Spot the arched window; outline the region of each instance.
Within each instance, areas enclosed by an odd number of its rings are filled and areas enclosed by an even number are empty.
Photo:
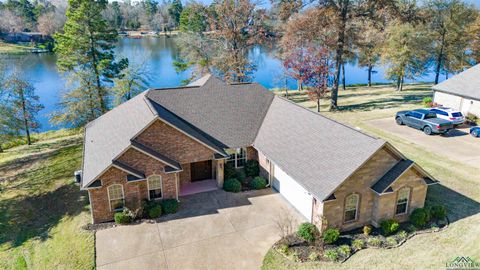
[[[119,211],[123,209],[125,204],[123,186],[119,184],[115,184],[108,187],[108,193],[110,208],[111,211]]]
[[[404,214],[408,212],[409,201],[410,193],[410,188],[408,187],[404,187],[400,189],[399,189],[397,193],[396,213],[396,215],[399,215]]]
[[[345,204],[345,208],[344,217],[345,222],[355,221],[357,218],[358,209],[359,195],[357,194],[350,194],[350,195],[346,197]]]
[[[148,187],[149,197],[150,200],[155,199],[161,199],[162,197],[162,179],[160,175],[152,175],[147,178],[147,183]]]

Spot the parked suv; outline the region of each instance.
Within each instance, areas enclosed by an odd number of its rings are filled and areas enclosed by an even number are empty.
[[[447,120],[438,118],[435,113],[430,111],[426,109],[415,109],[417,110],[405,111],[398,111],[395,117],[395,120],[398,125],[406,125],[410,127],[422,130],[425,134],[430,135],[434,133],[443,134],[447,132],[451,129],[453,129],[453,125],[452,122]]]
[[[444,107],[434,107],[436,108],[431,108],[430,111],[435,113],[437,116],[439,118],[451,121],[455,126],[461,125],[465,122],[465,118],[461,112],[450,108]]]

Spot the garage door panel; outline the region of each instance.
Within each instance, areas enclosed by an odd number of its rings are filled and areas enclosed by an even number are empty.
[[[313,197],[299,184],[296,181],[277,166],[275,166],[274,173],[274,177],[272,185],[274,189],[275,189],[306,218],[311,221],[312,205],[312,201]]]

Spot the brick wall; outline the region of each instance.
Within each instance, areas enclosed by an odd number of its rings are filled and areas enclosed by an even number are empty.
[[[208,160],[213,158],[214,151],[188,136],[167,124],[159,120],[158,120],[140,134],[137,138],[140,142],[173,159],[182,164]]]

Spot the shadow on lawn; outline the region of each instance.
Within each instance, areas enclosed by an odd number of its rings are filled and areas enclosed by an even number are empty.
[[[430,97],[432,94],[423,92],[422,93],[418,93],[406,95],[397,96],[386,99],[383,98],[381,99],[372,100],[365,102],[348,105],[340,105],[340,111],[368,111],[376,109],[382,109],[393,108],[398,107],[398,104],[416,104],[422,101],[423,97]]]
[[[444,205],[447,209],[448,216],[451,223],[468,217],[480,213],[480,202],[474,200],[464,195],[441,184],[437,184],[429,187],[426,201],[426,205],[432,205],[439,204]]]
[[[0,245],[10,243],[12,247],[20,246],[29,239],[36,238],[43,240],[49,238],[49,230],[55,226],[63,217],[74,216],[85,210],[88,203],[88,197],[86,192],[81,192],[78,186],[73,183],[60,186],[55,190],[37,195],[25,197],[26,196],[18,196],[13,198],[0,201]]]

